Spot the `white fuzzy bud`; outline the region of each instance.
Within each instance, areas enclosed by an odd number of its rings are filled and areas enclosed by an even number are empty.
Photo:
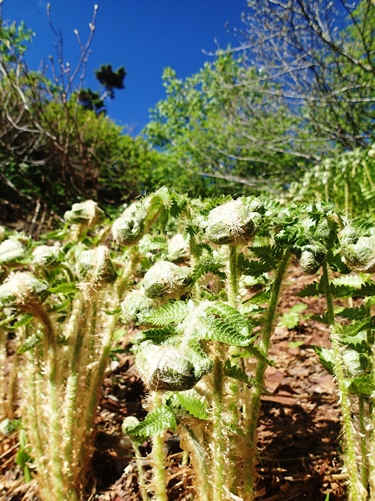
[[[18,272],[9,276],[9,277],[0,287],[0,305],[7,307],[11,307],[23,309],[29,309],[33,305],[41,303],[45,298],[48,292],[48,286],[27,272]]]
[[[88,227],[92,227],[101,222],[105,219],[105,215],[103,211],[99,208],[97,203],[91,200],[85,201],[85,202],[73,204],[72,209],[64,214],[64,219],[68,222],[72,224],[79,224],[84,225]]]
[[[161,390],[168,391],[180,391],[192,388],[198,381],[200,377],[196,375],[194,366],[191,360],[186,356],[177,348],[169,346],[159,346],[152,344],[146,344],[140,347],[136,357],[137,366],[141,375],[143,381],[150,390],[157,391]]]
[[[146,296],[142,290],[135,290],[127,294],[121,305],[122,314],[121,317],[122,321],[127,322],[141,323],[145,317],[151,310],[154,306],[154,301]]]
[[[359,272],[370,273],[375,273],[375,233],[372,231],[369,236],[361,236],[357,230],[349,226],[348,226],[340,233],[340,244],[343,257],[346,264],[351,270]]]
[[[57,246],[52,246],[42,245],[35,248],[32,253],[32,262],[34,265],[45,266],[53,266],[60,263],[64,255],[61,247]]]
[[[246,199],[238,199],[226,203],[211,210],[208,216],[206,227],[206,234],[208,239],[213,243],[221,245],[226,244],[234,244],[232,245],[244,244],[250,241],[259,228],[263,218],[262,213],[263,205],[259,202],[255,200],[249,203]]]
[[[88,281],[103,285],[114,281],[117,276],[110,257],[110,250],[105,246],[103,245],[96,248],[84,251],[79,255],[77,264],[78,266],[78,274],[86,281]]]
[[[185,266],[180,267],[175,264],[168,261],[159,261],[150,268],[145,275],[142,282],[142,287],[147,297],[152,298],[162,298],[160,297],[176,298],[187,292],[192,284],[191,269]]]
[[[8,264],[15,263],[22,259],[25,255],[25,250],[22,244],[17,240],[7,239],[0,244],[0,264]]]
[[[315,274],[319,269],[323,262],[325,255],[325,250],[323,246],[318,244],[313,245],[306,245],[302,250],[300,260],[300,264],[303,271],[308,274]]]
[[[190,256],[190,252],[189,235],[184,235],[178,233],[171,238],[168,242],[168,252],[167,257],[169,261],[175,262],[187,260]]]
[[[145,228],[145,224],[147,213],[144,205],[140,202],[135,202],[127,208],[119,218],[115,220],[112,226],[112,234],[115,242],[121,245],[134,245],[142,238]]]

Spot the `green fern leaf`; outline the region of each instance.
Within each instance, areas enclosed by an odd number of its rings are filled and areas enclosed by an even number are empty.
[[[298,295],[296,296],[303,297],[313,297],[318,295],[322,293],[323,291],[319,282],[314,282],[310,284],[309,284],[296,294]]]
[[[343,345],[349,346],[360,352],[367,352],[369,348],[368,345],[368,339],[367,330],[363,330],[352,336],[344,337],[340,338],[340,343],[345,344]]]
[[[155,344],[162,344],[172,337],[177,334],[173,327],[165,328],[160,328],[148,329],[140,332],[133,338],[133,342],[137,344],[146,341],[151,341]]]
[[[359,395],[371,396],[375,392],[375,387],[372,376],[369,374],[358,377],[353,380],[349,386],[349,391],[354,394]]]
[[[283,250],[282,246],[274,245],[270,246],[255,246],[251,248],[251,250],[255,256],[259,258],[261,262],[265,264],[268,263],[271,265],[271,263],[275,264],[281,258],[283,254]]]
[[[339,285],[337,286],[331,283],[330,285],[330,289],[331,293],[334,297],[341,298],[345,298],[352,297],[353,293],[356,289],[355,287],[348,285]]]
[[[241,368],[235,365],[232,365],[229,360],[227,360],[224,367],[224,371],[226,376],[237,380],[246,384],[247,385],[251,386],[255,386],[259,388],[263,388],[255,379],[247,375],[245,371]]]
[[[254,340],[249,336],[248,323],[245,317],[237,310],[223,303],[216,303],[205,308],[205,314],[200,317],[200,321],[207,327],[198,333],[198,337],[201,339],[209,339],[219,341],[234,346],[241,346],[246,347]]]
[[[38,344],[42,342],[43,336],[39,334],[34,334],[32,335],[27,337],[26,342],[21,345],[17,351],[17,353],[26,353],[26,352],[31,350],[37,346]]]
[[[375,296],[375,282],[371,281],[362,285],[361,289],[356,290],[352,293],[352,297],[368,297]]]
[[[157,327],[166,327],[172,324],[178,324],[183,321],[189,312],[191,308],[191,304],[183,301],[176,301],[167,304],[161,307],[154,310],[145,317],[145,322],[149,324],[154,325]]]
[[[22,316],[17,322],[7,325],[7,328],[10,330],[15,330],[19,328],[27,325],[32,321],[34,317],[30,314],[25,314],[27,315],[22,315]]]
[[[210,317],[206,319],[205,323],[206,329],[200,334],[200,339],[212,340],[221,342],[233,346],[246,346],[250,343],[249,339],[245,338],[234,329],[222,319]]]
[[[196,418],[204,420],[208,420],[210,416],[209,415],[208,409],[206,404],[202,398],[196,390],[192,389],[184,391],[175,392],[171,395],[171,399],[170,403],[173,407],[177,407],[177,409],[181,409]]]
[[[254,304],[262,304],[267,303],[270,297],[271,293],[271,287],[267,287],[253,295],[248,301],[249,303]]]
[[[244,335],[248,335],[248,322],[245,316],[244,316],[236,309],[224,303],[217,302],[205,309],[205,311],[210,315],[214,315],[223,319],[227,323],[231,325]]]
[[[374,328],[375,322],[375,317],[367,317],[355,322],[348,325],[336,324],[333,326],[332,331],[340,336],[340,341],[345,338],[355,336],[360,332],[370,328]]]
[[[65,294],[63,295],[75,293],[77,290],[76,284],[72,283],[63,283],[53,287],[49,288],[48,291],[53,294]]]
[[[187,197],[179,194],[173,191],[171,193],[170,207],[169,208],[170,216],[174,218],[178,217],[182,212],[185,208],[187,204]]]
[[[342,260],[341,255],[338,253],[334,254],[332,251],[328,251],[326,257],[328,263],[331,269],[345,275],[350,273],[351,271]],[[343,278],[345,277],[340,277]]]
[[[360,287],[366,283],[360,275],[344,275],[333,279],[332,282],[335,286],[340,285],[346,285],[355,288],[362,288]]]
[[[273,261],[269,263],[264,263],[260,261],[254,260],[250,260],[246,258],[241,254],[238,257],[238,268],[241,273],[245,275],[248,275],[256,277],[260,276],[267,272],[271,271],[274,267],[274,263]]]
[[[196,281],[202,276],[207,273],[211,273],[215,274],[224,279],[226,276],[224,272],[219,269],[223,267],[223,263],[217,261],[211,256],[206,256],[199,260],[194,268],[193,273],[194,281]]]
[[[148,414],[145,419],[132,429],[129,433],[130,437],[135,439],[136,441],[149,439],[147,438],[161,435],[168,429],[174,431],[177,426],[177,421],[175,415],[172,410],[168,405],[162,405]]]
[[[338,316],[351,320],[362,320],[366,315],[366,311],[364,305],[359,306],[361,307],[349,308],[343,308],[338,312],[337,313]]]
[[[229,345],[234,346],[244,347],[250,345],[250,339],[243,336],[236,330],[230,325],[221,319],[209,317],[205,322],[207,329],[203,330],[199,338],[202,339],[218,341]]]
[[[320,362],[330,374],[334,374],[334,366],[333,355],[332,350],[319,346],[314,345],[313,348],[315,352],[318,356]]]

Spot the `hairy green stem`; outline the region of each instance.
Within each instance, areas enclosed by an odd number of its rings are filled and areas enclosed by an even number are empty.
[[[370,429],[369,444],[368,448],[370,452],[368,456],[369,479],[370,497],[370,501],[375,501],[375,397],[373,394],[370,398]],[[375,348],[372,351],[372,385],[375,385]]]
[[[346,176],[345,181],[345,214],[347,218],[350,218],[352,214],[351,215],[352,209],[351,211],[350,194],[350,182]]]
[[[46,436],[46,430],[43,430],[43,420],[41,414],[41,390],[42,380],[39,369],[39,362],[36,356],[30,350],[26,355],[26,360],[23,369],[23,379],[22,383],[23,389],[23,410],[22,408],[23,423],[27,430],[27,435],[31,445],[32,451],[39,475],[39,487],[42,495],[42,499],[48,499],[46,493],[50,493],[52,488],[49,475],[46,449],[47,445]]]
[[[362,484],[366,490],[367,489],[368,483],[368,471],[369,473],[368,464],[367,436],[366,425],[366,417],[365,398],[363,395],[359,395],[359,425],[360,437],[361,463],[361,474]]]
[[[234,308],[236,308],[237,304],[238,286],[237,255],[237,247],[234,245],[229,245],[228,248],[229,259],[228,260],[228,277],[227,284],[228,304]]]
[[[192,429],[184,425],[180,425],[182,433],[182,443],[187,445],[186,450],[182,444],[182,447],[185,452],[190,452],[192,465],[194,470],[194,481],[195,497],[196,501],[210,501],[211,499],[210,495],[212,488],[209,482],[209,474],[207,466],[207,460],[206,453],[204,448],[195,435]]]
[[[165,440],[164,433],[155,435],[152,439],[152,447],[153,469],[153,481],[156,501],[168,501],[167,492],[167,477],[166,475],[164,446]],[[162,400],[161,395],[157,392],[152,392],[154,410],[162,404]]]
[[[9,377],[10,381],[9,382],[8,392],[7,409],[7,415],[10,419],[14,418],[16,403],[16,397],[18,377],[18,371],[19,355],[16,351],[13,358],[13,363],[11,367],[11,373]]]
[[[149,501],[150,499],[147,492],[143,464],[143,458],[141,454],[137,443],[136,442],[132,442],[132,446],[135,454],[136,462],[138,473],[138,480],[139,488],[141,495],[142,501]]]
[[[213,499],[216,501],[225,501],[225,492],[224,488],[225,484],[226,458],[225,459],[226,448],[225,431],[224,433],[225,426],[223,422],[223,387],[224,369],[223,365],[224,355],[223,345],[219,342],[215,342],[214,351],[213,386],[212,410],[213,428],[213,433],[212,437],[213,441],[212,450],[213,472]]]
[[[105,370],[107,366],[111,347],[114,329],[119,315],[108,316],[105,312],[101,313],[106,317],[98,323],[96,329],[103,333],[101,343],[93,346],[95,352],[93,355],[92,369],[86,383],[87,387],[85,398],[82,406],[83,410],[82,423],[84,433],[82,438],[79,456],[81,468],[81,483],[84,483],[84,477],[87,465],[91,457],[91,453],[90,449],[93,436],[93,429],[100,392]]]
[[[351,417],[350,399],[347,384],[345,380],[344,369],[341,354],[339,337],[334,328],[334,314],[333,301],[330,286],[327,262],[323,261],[322,287],[325,293],[327,305],[327,319],[331,329],[331,338],[333,358],[334,373],[336,377],[341,408],[345,449],[344,458],[349,478],[349,501],[363,501],[363,487],[360,481],[355,447],[356,439],[354,426]]]
[[[247,432],[247,438],[250,442],[250,448],[255,452],[244,459],[244,476],[245,480],[244,489],[244,500],[253,500],[255,492],[254,486],[255,476],[255,471],[254,473],[256,454],[256,432],[262,392],[262,387],[267,364],[265,360],[258,360],[255,376],[256,385],[252,389],[250,404],[248,414],[248,420],[246,424]],[[284,277],[287,270],[290,257],[290,248],[288,247],[285,251],[279,263],[273,283],[268,307],[265,315],[261,339],[260,338],[259,349],[266,358],[269,350],[270,341],[274,328],[279,298]]]
[[[7,387],[5,373],[6,361],[7,357],[6,348],[6,334],[4,329],[0,328],[0,421],[8,417],[9,397],[7,399]]]
[[[75,301],[71,315],[67,327],[66,333],[67,339],[73,341],[72,353],[70,363],[69,372],[66,383],[64,406],[63,437],[64,443],[63,452],[68,465],[77,461],[76,457],[72,458],[72,453],[75,449],[75,438],[77,434],[77,430],[81,425],[78,421],[79,409],[77,403],[78,395],[78,391],[82,377],[82,371],[86,371],[86,364],[81,363],[82,347],[84,343],[84,338],[87,334],[85,329],[87,321],[87,309],[90,311],[89,305],[85,302],[81,296]]]
[[[44,336],[44,349],[45,371],[47,382],[47,390],[49,402],[49,417],[48,415],[50,437],[48,447],[48,456],[50,463],[50,478],[54,494],[56,501],[77,501],[76,493],[66,490],[66,485],[64,481],[64,461],[60,451],[61,441],[61,431],[62,403],[60,398],[61,392],[61,385],[59,380],[58,361],[58,343],[56,334],[50,318],[44,309],[41,305],[35,305],[35,313],[43,328]]]

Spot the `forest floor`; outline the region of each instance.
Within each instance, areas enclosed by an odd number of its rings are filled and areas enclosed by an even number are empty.
[[[345,476],[342,472],[340,449],[340,415],[335,385],[333,379],[320,364],[312,345],[329,347],[329,332],[327,327],[305,317],[324,312],[324,301],[299,297],[295,294],[314,279],[301,274],[299,268],[295,267],[291,270],[288,281],[283,291],[280,316],[297,303],[305,303],[308,307],[302,314],[299,326],[293,329],[279,326],[273,335],[270,356],[275,365],[267,368],[265,386],[268,393],[263,396],[258,431],[259,462],[257,466],[258,476],[257,501],[281,501],[298,500],[321,501],[343,501],[345,497]],[[96,426],[95,450],[90,472],[89,491],[84,501],[135,501],[141,500],[137,487],[137,472],[130,444],[121,436],[121,423],[125,416],[134,415],[141,419],[147,414],[142,407],[144,389],[133,366],[131,353],[125,350],[109,368],[103,386]],[[0,438],[0,501],[38,501],[36,481],[25,485],[20,467],[16,465],[17,438],[15,434]],[[191,468],[182,462],[182,453],[179,448],[178,437],[171,435],[167,441],[169,458],[168,475],[168,499],[175,501],[193,501],[195,496],[191,485]],[[146,442],[141,449],[147,456],[148,446]]]

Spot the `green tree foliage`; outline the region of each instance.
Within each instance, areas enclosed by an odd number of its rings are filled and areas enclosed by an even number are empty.
[[[213,63],[206,63],[200,72],[183,80],[178,78],[175,72],[168,67],[163,74],[166,98],[158,103],[151,113],[151,120],[144,131],[153,145],[166,152],[177,165],[175,181],[180,189],[191,189],[195,194],[218,193],[231,191],[256,192],[263,189],[272,190],[278,185],[287,183],[296,173],[305,160],[299,154],[299,161],[295,160],[295,148],[293,135],[296,125],[287,108],[277,97],[270,99],[266,92],[272,94],[276,88],[267,82],[260,83],[264,92],[255,92],[247,86],[246,82],[254,79],[261,80],[261,74],[254,68],[246,68],[241,58],[236,58],[230,54],[221,53]],[[309,158],[312,153],[304,155]]]
[[[326,151],[332,148],[332,143],[340,145],[342,149],[353,149],[374,140],[375,103],[375,3],[371,0],[325,2],[325,0],[293,0],[286,2],[279,0],[249,0],[247,9],[243,17],[244,28],[240,34],[249,63],[261,68],[267,78],[279,86],[278,97],[298,114],[302,113],[314,136],[327,144]],[[253,89],[259,89],[257,82],[253,81],[251,85]]]
[[[114,72],[111,65],[102,65],[99,69],[95,71],[95,75],[98,80],[104,87],[107,93],[112,100],[114,97],[114,89],[124,89],[125,87],[123,82],[126,75],[125,69],[122,66],[115,71]]]
[[[115,99],[115,89],[124,89],[125,87],[123,82],[126,75],[126,71],[122,66],[115,71],[114,72],[111,65],[102,65],[99,69],[95,71],[95,75],[98,80],[105,90],[103,94],[93,91],[90,89],[82,89],[77,92],[77,98],[80,105],[87,109],[93,110],[97,113],[101,113],[105,112],[105,106],[104,102],[107,96],[111,99]]]
[[[151,150],[141,138],[135,139],[123,134],[123,130],[102,113],[105,95],[114,98],[114,90],[123,88],[125,73],[123,68],[113,71],[110,65],[102,66],[96,74],[106,91],[102,96],[90,90],[73,91],[73,81],[64,82],[57,77],[51,80],[41,73],[28,70],[25,59],[28,44],[31,40],[31,33],[22,25],[0,23],[0,96],[2,104],[0,111],[0,196],[4,201],[4,208],[9,207],[9,214],[2,212],[3,221],[14,212],[17,217],[24,213],[29,214],[29,220],[42,215],[47,209],[61,214],[69,204],[83,198],[91,198],[99,201],[105,206],[111,203],[121,204],[161,184],[164,177],[164,165],[161,154]]]
[[[289,201],[309,203],[313,199],[319,201],[330,200],[334,202],[336,207],[344,212],[349,217],[364,217],[373,219],[375,215],[375,148],[368,149],[358,148],[327,159],[309,169],[299,181],[292,184],[287,196]]]
[[[363,0],[352,5],[343,0],[333,3],[317,0],[284,2],[280,0],[248,1],[248,7],[244,14],[244,29],[236,32],[244,44],[233,51],[220,52],[212,63],[206,63],[200,72],[184,80],[178,78],[174,70],[166,69],[163,77],[167,97],[155,107],[145,131],[152,144],[167,152],[177,165],[179,187],[189,187],[197,193],[277,191],[277,187],[300,177],[301,171],[331,155],[335,148],[340,152],[365,146],[374,139],[375,5],[369,0]]]

